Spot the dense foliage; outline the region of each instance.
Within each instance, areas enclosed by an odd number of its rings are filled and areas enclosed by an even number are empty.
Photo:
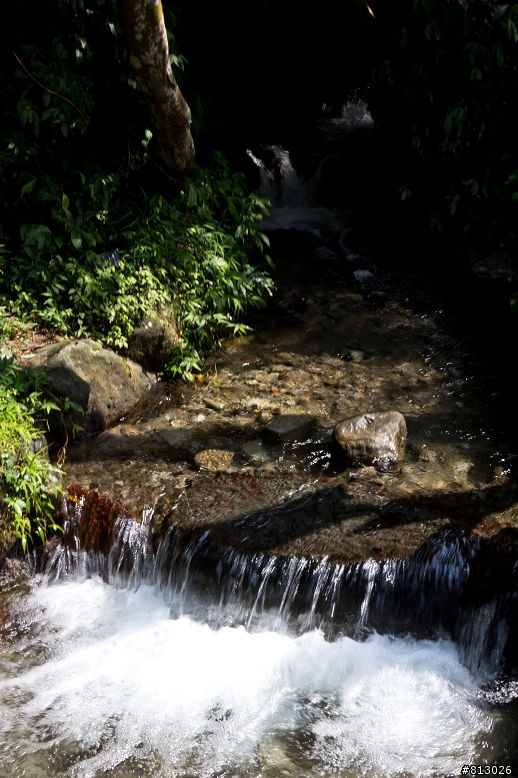
[[[268,240],[259,227],[266,204],[257,195],[246,193],[241,175],[231,174],[223,158],[216,158],[212,171],[202,170],[173,198],[160,194],[150,195],[142,188],[108,204],[106,215],[87,213],[94,226],[88,231],[79,227],[70,210],[72,196],[78,208],[80,192],[61,193],[61,202],[54,201],[48,222],[22,225],[21,252],[15,257],[6,245],[3,250],[3,272],[0,289],[9,290],[11,310],[19,316],[32,316],[45,328],[64,335],[97,337],[118,350],[124,351],[134,326],[149,313],[173,309],[180,334],[179,348],[163,368],[184,377],[202,369],[202,360],[225,336],[245,333],[247,327],[240,318],[247,306],[259,306],[274,287],[269,275],[251,264],[250,255],[264,258]],[[94,248],[103,236],[110,249],[99,253]],[[111,200],[107,185],[102,195]]]
[[[375,3],[377,40],[375,76],[370,93],[371,108],[383,139],[383,154],[386,160],[384,197],[389,205],[399,199],[401,207],[397,212],[397,229],[424,244],[435,234],[448,249],[448,257],[456,247],[482,265],[481,256],[503,252],[515,257],[518,253],[518,150],[515,139],[518,110],[518,5],[497,0],[447,0],[440,4],[432,0],[398,0],[392,4]],[[395,210],[389,209],[389,222]]]
[[[0,533],[12,534],[19,540],[24,551],[28,549],[29,541],[35,537],[45,541],[48,530],[59,530],[55,523],[56,499],[61,492],[61,467],[51,464],[45,446],[45,435],[49,416],[53,411],[63,418],[72,409],[78,412],[78,408],[69,403],[58,401],[50,395],[46,378],[41,374],[22,368],[15,364],[13,358],[2,358],[0,365]]]

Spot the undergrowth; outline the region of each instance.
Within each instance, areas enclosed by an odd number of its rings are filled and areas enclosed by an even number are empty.
[[[49,415],[53,412],[62,415],[73,409],[79,410],[74,404],[56,400],[50,396],[45,376],[35,371],[22,368],[14,362],[14,358],[1,358],[0,363],[0,517],[0,530],[3,535],[13,535],[19,541],[24,552],[28,550],[30,543],[36,539],[44,543],[49,531],[56,531],[60,529],[55,521],[57,499],[61,493],[61,467],[50,462],[45,441]]]
[[[114,180],[112,193],[103,188],[102,195],[90,193],[86,205],[75,190],[58,198],[47,181],[40,182],[30,193],[50,206],[51,218],[45,223],[22,224],[17,254],[9,245],[0,246],[0,295],[11,314],[35,320],[41,327],[68,337],[93,337],[124,353],[130,334],[145,316],[164,310],[174,310],[180,337],[178,347],[164,366],[164,372],[187,379],[202,368],[204,357],[226,337],[240,335],[249,330],[242,317],[248,308],[261,306],[274,288],[268,269],[268,239],[260,227],[269,204],[255,193],[247,193],[243,176],[230,172],[224,158],[217,154],[212,169],[200,169],[183,190],[170,197],[158,193],[149,197],[142,188],[119,200]],[[88,218],[78,212],[88,207]],[[260,268],[250,262],[253,257]]]

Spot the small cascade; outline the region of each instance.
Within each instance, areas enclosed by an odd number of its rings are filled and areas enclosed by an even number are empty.
[[[327,118],[321,123],[320,128],[323,133],[331,139],[337,136],[341,138],[345,135],[364,130],[371,130],[374,126],[374,121],[365,100],[361,99],[350,99],[343,104],[339,115],[333,118]]]
[[[312,150],[299,155],[277,144],[263,145],[253,150],[247,149],[248,156],[257,169],[259,176],[258,193],[270,200],[271,210],[262,225],[275,243],[286,249],[280,253],[289,255],[295,245],[298,265],[305,252],[310,252],[312,268],[326,269],[332,277],[341,277],[346,267],[360,285],[368,284],[377,271],[362,247],[358,245],[354,232],[355,222],[352,214],[360,201],[364,203],[369,201],[369,175],[360,162],[366,155],[361,146],[369,143],[374,123],[365,100],[353,99],[344,103],[340,116],[324,118],[313,127],[311,138],[306,139]],[[292,161],[292,156],[305,160],[305,167],[301,171]]]
[[[118,505],[92,492],[73,488],[63,508],[64,537],[51,540],[34,561],[38,571],[24,594],[10,603],[4,618],[5,651],[0,651],[0,743],[0,774],[6,778],[52,773],[57,778],[136,775],[179,776],[325,775],[340,778],[359,776],[426,778],[460,774],[465,764],[514,764],[516,682],[503,671],[516,672],[516,540],[513,534],[498,541],[451,529],[433,536],[413,557],[336,564],[327,558],[303,558],[248,552],[216,544],[210,533],[155,526],[151,508],[137,521]],[[488,589],[488,565],[499,568],[499,580]]]
[[[260,177],[259,192],[262,196],[268,198],[275,207],[292,206],[298,207],[307,205],[311,199],[307,187],[293,167],[289,151],[278,145],[271,145],[261,147],[262,159],[247,148],[247,155],[258,168]]]
[[[69,486],[68,497],[64,502],[62,512],[63,537],[56,536],[35,554],[34,565],[35,572],[43,572],[47,583],[53,583],[65,580],[83,580],[97,576],[113,585],[137,588],[142,582],[148,579],[154,566],[154,555],[151,545],[150,523],[153,516],[152,509],[145,511],[140,521],[135,520],[121,505],[94,492],[85,490],[77,486]]]
[[[516,632],[516,619],[512,606],[517,596],[517,572],[514,566],[513,540],[503,544],[459,530],[449,529],[436,534],[410,559],[367,560],[350,564],[329,562],[327,558],[297,558],[245,552],[213,544],[209,531],[191,533],[172,527],[162,539],[153,534],[153,510],[148,510],[140,522],[125,514],[121,507],[97,495],[72,489],[72,497],[65,505],[64,540],[51,543],[36,565],[50,583],[65,579],[99,577],[117,587],[136,589],[142,584],[152,585],[164,597],[173,618],[188,616],[215,628],[244,625],[247,630],[263,629],[266,622],[274,632],[287,630],[300,635],[317,628],[331,641],[344,635],[361,641],[373,633],[412,636],[421,640],[448,636],[458,644],[464,663],[472,672],[495,676],[502,668],[515,668],[516,652],[511,638]],[[500,588],[486,593],[484,583],[487,563],[507,569]],[[85,520],[89,525],[88,535],[83,532]],[[106,549],[106,534],[111,544]]]
[[[295,230],[321,241],[323,247],[329,235],[344,236],[346,219],[344,213],[339,210],[319,205],[314,199],[313,194],[315,183],[313,179],[304,180],[293,166],[289,151],[277,145],[264,146],[256,153],[248,149],[247,154],[258,169],[260,179],[258,192],[270,200],[272,208],[268,217],[263,220],[263,227],[267,232]]]

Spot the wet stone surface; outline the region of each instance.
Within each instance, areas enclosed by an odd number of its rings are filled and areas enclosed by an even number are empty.
[[[510,475],[506,445],[495,417],[485,373],[430,292],[380,273],[371,273],[359,282],[352,273],[335,274],[299,263],[280,277],[275,301],[253,319],[254,334],[227,344],[207,366],[201,381],[191,385],[159,383],[117,426],[69,448],[66,481],[100,493],[123,504],[136,517],[152,509],[157,532],[174,525],[194,534],[207,532],[214,543],[244,550],[286,554],[328,556],[337,562],[412,555],[428,537],[447,525],[458,525],[482,534],[518,524],[518,495]],[[333,453],[332,431],[336,423],[348,417],[374,411],[399,411],[405,418],[408,434],[404,459],[386,473],[367,466],[342,471]]]

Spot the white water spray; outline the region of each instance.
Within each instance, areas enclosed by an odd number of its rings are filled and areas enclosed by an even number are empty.
[[[253,633],[241,626],[213,629],[186,616],[173,619],[162,597],[146,584],[135,591],[114,588],[94,578],[48,586],[35,580],[32,592],[19,600],[3,650],[0,668],[0,774],[5,778],[52,776],[56,778],[92,778],[136,775],[160,778],[226,776],[316,775],[340,778],[355,776],[429,776],[458,774],[462,765],[477,759],[477,745],[493,724],[477,703],[477,683],[459,660],[455,646],[449,641],[419,641],[373,635],[363,643],[344,637],[329,643],[317,629],[298,636],[257,626]]]

